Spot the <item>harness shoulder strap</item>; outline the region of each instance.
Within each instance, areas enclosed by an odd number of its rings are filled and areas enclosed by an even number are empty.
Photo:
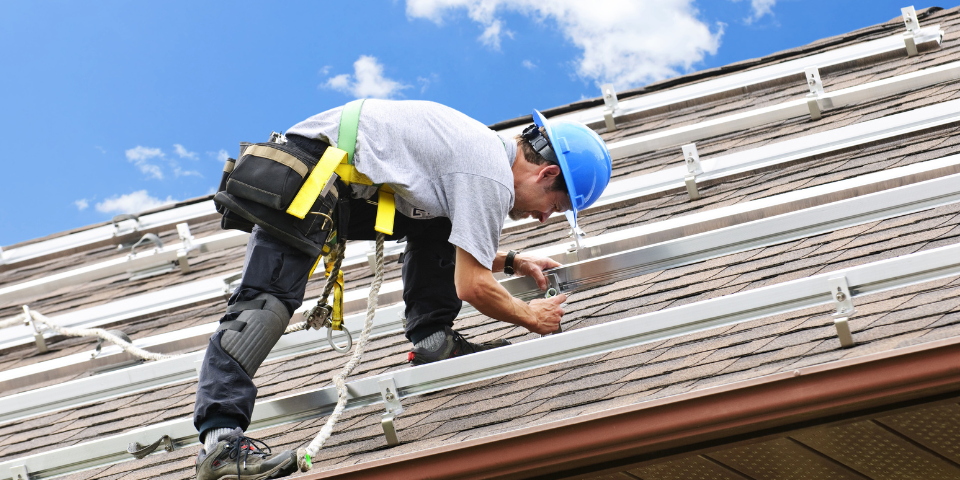
[[[338,133],[338,148],[348,153],[347,164],[354,165],[354,155],[358,133],[359,119],[361,109],[364,99],[359,99],[347,103],[342,109]]]
[[[338,134],[338,149],[348,152],[347,163],[350,167],[339,166],[337,172],[343,177],[347,177],[351,181],[371,185],[370,181],[353,167],[354,163],[354,156],[358,132],[360,113],[364,99],[359,99],[348,103],[342,108]],[[375,225],[375,231],[392,236],[395,217],[395,198],[393,192],[388,186],[379,186],[378,208]]]

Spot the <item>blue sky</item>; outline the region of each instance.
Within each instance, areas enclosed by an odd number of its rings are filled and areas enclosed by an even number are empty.
[[[208,194],[219,182],[223,154],[236,155],[238,141],[264,141],[272,130],[282,131],[309,116],[360,96],[429,100],[444,103],[488,124],[600,94],[598,85],[610,81],[625,89],[663,78],[772,53],[898,17],[905,3],[880,0],[825,1],[821,0],[517,0],[233,1],[96,1],[3,0],[0,4],[0,131],[7,146],[0,155],[4,185],[0,192],[0,246],[111,219],[116,214]]]

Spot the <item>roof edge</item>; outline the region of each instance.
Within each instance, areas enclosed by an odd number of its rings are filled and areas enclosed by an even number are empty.
[[[333,477],[375,479],[418,478],[427,470],[432,478],[520,478],[543,475],[648,453],[857,410],[896,403],[960,389],[960,336],[927,343],[799,369],[613,409],[455,444],[299,477],[313,480]]]

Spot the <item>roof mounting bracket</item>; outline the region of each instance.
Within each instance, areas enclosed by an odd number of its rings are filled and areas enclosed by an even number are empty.
[[[603,115],[607,131],[613,131],[617,129],[615,120],[613,115],[618,105],[617,95],[613,84],[604,84],[601,87],[605,107],[603,111]]]
[[[696,183],[696,176],[704,173],[702,169],[695,142],[683,146],[682,150],[684,157],[685,164],[687,168],[687,174],[685,177],[685,183],[690,200],[698,200],[700,196]]]
[[[854,345],[848,319],[856,313],[852,300],[852,295],[850,291],[846,277],[842,276],[832,277],[828,279],[831,295],[838,310],[833,315],[838,337],[843,348],[848,348]]]
[[[179,237],[182,243],[183,247],[177,251],[177,263],[182,273],[185,274],[190,272],[190,267],[188,257],[190,252],[198,248],[199,247],[193,245],[194,238],[191,233],[187,223],[181,223],[176,225]]]
[[[135,214],[121,214],[113,217],[112,221],[113,233],[114,237],[119,237],[119,236],[138,231],[140,227],[139,215]],[[127,220],[132,220],[136,223],[132,230],[128,231],[121,231],[120,223]]]
[[[905,26],[907,30],[904,34],[904,42],[906,51],[908,56],[914,56],[918,55],[918,51],[916,45],[915,37],[920,34],[920,28],[919,21],[914,6],[901,8],[901,10]]]
[[[5,258],[2,246],[0,246],[0,265],[2,265],[6,263],[5,260]]]
[[[127,448],[127,452],[134,456],[136,459],[141,459],[152,453],[161,445],[162,445],[167,452],[173,452],[175,449],[172,439],[169,435],[163,435],[162,437],[152,444],[144,446],[137,442],[130,443]]]
[[[29,475],[25,465],[10,466],[10,472],[12,476],[13,480],[29,480]]]
[[[394,419],[403,411],[396,383],[393,377],[390,377],[379,380],[378,384],[380,388],[381,395],[387,411],[382,416],[381,424],[385,435],[386,441],[388,446],[397,446],[400,442],[394,423]]]
[[[809,89],[809,93],[806,97],[811,119],[816,120],[821,119],[821,109],[818,102],[824,94],[823,86],[817,66],[806,67],[804,71],[805,78]]]
[[[223,292],[225,299],[228,299],[239,286],[239,284],[242,279],[242,271],[225,277],[222,279],[223,283]]]
[[[38,353],[42,354],[47,352],[48,348],[45,342],[45,338],[37,325],[33,320],[28,306],[24,304],[23,309],[25,315],[24,322],[25,325],[31,325],[34,330],[34,338]]]

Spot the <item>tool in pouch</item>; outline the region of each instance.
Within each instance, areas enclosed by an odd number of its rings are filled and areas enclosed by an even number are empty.
[[[375,231],[392,236],[395,216],[395,195],[388,185],[376,185],[354,167],[354,154],[357,140],[360,111],[363,103],[361,99],[346,104],[342,109],[338,134],[337,147],[328,147],[287,211],[291,215],[302,218],[309,213],[309,209],[329,179],[338,178],[348,186],[352,183],[378,186],[378,206],[375,224]],[[335,229],[324,246],[322,255],[318,258],[314,268],[324,259],[327,282],[323,293],[317,303],[304,315],[307,325],[317,329],[327,327],[327,340],[333,350],[344,354],[350,351],[353,341],[349,330],[344,328],[342,306],[344,285],[343,274],[340,268],[346,246],[345,241],[338,241]],[[347,341],[344,346],[338,346],[333,339],[334,330],[343,332]],[[331,290],[334,297],[331,306],[326,303]]]

